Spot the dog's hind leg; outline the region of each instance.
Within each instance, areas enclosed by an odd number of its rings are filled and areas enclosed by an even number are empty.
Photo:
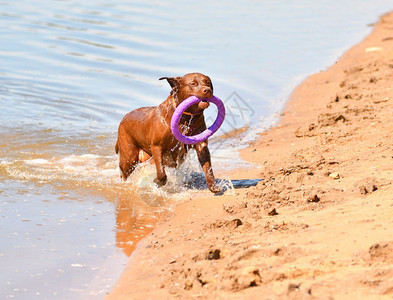
[[[129,176],[134,170],[139,161],[139,150],[136,146],[134,142],[130,139],[125,140],[123,139],[122,141],[117,143],[117,144],[119,151],[119,167],[121,172],[120,176],[123,181],[126,181]]]

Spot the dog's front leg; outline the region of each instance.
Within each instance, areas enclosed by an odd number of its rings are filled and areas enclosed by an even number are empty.
[[[210,153],[208,148],[207,141],[206,141],[195,144],[195,148],[197,153],[198,159],[202,168],[204,172],[207,184],[208,187],[210,191],[214,193],[218,193],[222,190],[215,184],[215,180],[211,164]]]
[[[162,150],[161,146],[151,146],[151,149],[156,168],[157,172],[157,178],[153,181],[160,187],[166,184],[167,180],[167,176],[162,162]]]

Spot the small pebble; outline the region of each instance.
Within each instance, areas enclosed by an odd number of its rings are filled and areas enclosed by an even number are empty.
[[[329,173],[329,177],[332,177],[330,178],[337,180],[335,179],[340,179],[341,177],[339,173],[338,172],[334,172],[330,174]]]

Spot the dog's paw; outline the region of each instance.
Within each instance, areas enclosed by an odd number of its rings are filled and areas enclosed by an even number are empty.
[[[209,186],[209,189],[212,193],[217,194],[221,193],[223,192],[221,188],[215,184],[211,186]]]
[[[163,177],[159,179],[157,178],[153,180],[155,184],[159,187],[160,187],[164,186],[167,182],[167,177],[166,175],[164,176]]]

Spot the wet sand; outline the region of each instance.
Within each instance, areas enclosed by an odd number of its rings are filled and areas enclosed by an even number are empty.
[[[257,164],[254,169],[235,172],[232,179],[263,179],[254,187],[235,190],[234,195],[212,196],[207,193],[205,197],[196,198],[178,206],[174,212],[161,220],[151,235],[139,244],[117,285],[107,299],[294,299],[356,298],[363,299],[391,299],[393,292],[393,227],[392,177],[393,149],[391,117],[393,113],[393,12],[382,17],[370,35],[343,55],[338,62],[327,70],[309,77],[295,89],[282,114],[279,124],[261,135],[260,139],[242,152],[243,159]]]

